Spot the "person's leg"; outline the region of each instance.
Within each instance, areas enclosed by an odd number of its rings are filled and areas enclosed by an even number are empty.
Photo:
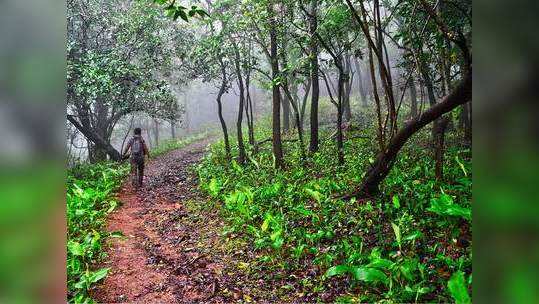
[[[143,182],[144,172],[144,163],[142,162],[138,167],[138,183],[139,187],[142,186]]]
[[[137,166],[132,160],[130,163],[131,166],[129,167],[131,168],[130,173],[130,177],[132,186],[136,186],[137,176]]]

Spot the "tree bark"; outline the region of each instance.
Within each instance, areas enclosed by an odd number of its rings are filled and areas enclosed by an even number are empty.
[[[273,83],[272,88],[272,136],[273,152],[275,159],[275,167],[280,168],[284,167],[283,158],[280,123],[280,109],[281,99],[279,85]],[[279,77],[279,65],[277,55],[277,39],[276,26],[275,13],[272,6],[274,4],[270,1],[267,7],[268,13],[270,20],[269,33],[270,31],[270,55],[272,71],[272,79],[275,80]]]
[[[176,122],[173,120],[170,121],[171,135],[172,139],[176,139]]]
[[[414,117],[417,116],[418,112],[417,93],[415,81],[413,77],[411,77],[410,80],[409,84],[410,100],[410,104],[411,108],[410,113],[410,117]]]
[[[283,119],[283,131],[285,132],[289,130],[290,128],[290,101],[287,95],[283,95],[281,99],[282,103],[283,116],[282,121]]]
[[[77,121],[73,115],[67,115],[67,119],[89,140],[96,146],[105,151],[111,160],[117,161],[121,160],[121,155],[109,142],[102,138],[99,134],[92,130],[84,127]]]
[[[153,119],[154,127],[154,132],[155,146],[157,147],[159,144],[159,123],[157,119]]]
[[[359,65],[359,60],[356,59],[358,58],[354,58],[355,66],[358,79],[358,87],[359,93],[363,107],[366,107],[367,105],[367,101],[365,87],[364,89],[362,74],[360,64]]]
[[[440,117],[444,114],[449,112],[458,106],[470,101],[472,97],[472,76],[471,67],[468,72],[459,84],[452,91],[449,95],[445,96],[442,100],[431,107],[423,113],[406,123],[395,135],[389,143],[386,149],[379,152],[374,163],[370,168],[360,186],[358,191],[346,197],[360,197],[358,198],[368,197],[378,193],[379,189],[379,185],[386,177],[390,171],[400,150],[408,140],[413,135],[422,128]]]
[[[449,121],[449,117],[442,117],[439,122],[436,126],[435,135],[435,175],[438,180],[443,180],[443,172],[444,150],[444,146],[445,134]]]
[[[317,16],[318,6],[318,0],[311,0],[310,14],[309,19],[310,50],[311,63],[310,67],[311,71],[312,92],[311,97],[310,120],[310,140],[309,151],[312,153],[318,151],[319,140],[318,127],[318,114],[319,92],[319,74],[318,51],[318,45],[317,38],[315,34],[318,26]]]
[[[226,159],[230,160],[231,156],[231,152],[228,133],[226,122],[223,116],[222,103],[222,97],[226,91],[227,85],[228,79],[227,81],[226,69],[223,62],[221,57],[219,57],[219,62],[221,69],[222,78],[221,82],[221,86],[216,98],[216,100],[218,107],[218,115],[221,127],[223,133],[223,137],[225,146]]]
[[[238,158],[238,164],[244,164],[246,156],[244,143],[243,140],[243,132],[242,127],[243,115],[245,100],[245,91],[243,79],[241,69],[241,60],[239,51],[237,46],[235,42],[233,42],[234,51],[235,55],[235,60],[236,72],[239,90],[239,103],[237,119],[236,126],[238,146],[239,153]]]

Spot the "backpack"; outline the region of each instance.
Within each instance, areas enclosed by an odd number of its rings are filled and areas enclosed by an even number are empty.
[[[144,154],[143,141],[141,137],[135,137],[134,136],[133,141],[131,148],[131,157],[138,163],[139,163],[144,160]]]

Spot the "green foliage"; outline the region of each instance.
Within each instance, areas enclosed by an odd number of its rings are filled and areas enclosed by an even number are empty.
[[[464,207],[458,205],[454,203],[452,197],[444,193],[442,193],[439,198],[431,198],[431,206],[427,210],[435,213],[442,216],[450,216],[461,217],[467,220],[471,220],[471,209]]]
[[[448,288],[450,293],[456,304],[467,304],[472,303],[468,293],[467,285],[465,282],[464,275],[462,271],[458,271],[453,274],[448,282]]]
[[[445,167],[446,179],[452,183],[437,181],[433,171],[434,166],[427,149],[421,148],[430,135],[425,131],[412,139],[412,143],[406,146],[382,187],[382,194],[374,199],[363,201],[344,201],[334,198],[358,185],[375,152],[365,139],[349,140],[345,144],[346,166],[336,166],[334,145],[330,142],[323,142],[320,152],[310,156],[306,165],[302,165],[297,143],[286,143],[286,170],[275,170],[270,148],[262,147],[259,153],[248,155],[252,161],[240,167],[235,161],[227,163],[221,142],[212,145],[209,153],[197,168],[201,188],[214,198],[228,224],[227,231],[243,235],[261,256],[260,263],[279,261],[279,266],[296,274],[307,265],[318,269],[314,284],[325,285],[326,280],[351,279],[353,284],[361,284],[366,292],[361,300],[369,302],[385,298],[398,302],[411,302],[423,299],[446,302],[450,299],[446,278],[439,275],[443,268],[466,271],[471,263],[471,248],[453,249],[458,258],[449,258],[442,254],[460,231],[460,222],[454,220],[455,212],[432,214],[429,201],[436,201],[447,195],[452,198],[451,210],[469,209],[471,197],[471,162],[467,151],[453,146],[448,148]],[[259,140],[267,137],[271,130],[259,127],[256,135]],[[442,221],[443,225],[433,225],[433,221]],[[362,130],[362,134],[369,134],[370,130]],[[465,169],[465,175],[459,161]]]
[[[67,191],[66,195],[68,232],[67,237],[67,273],[68,301],[76,303],[82,303],[93,302],[88,296],[88,291],[92,285],[102,279],[107,275],[109,268],[105,268],[94,270],[92,266],[103,258],[102,248],[104,240],[108,237],[114,237],[119,233],[111,234],[103,231],[106,215],[116,208],[118,204],[112,197],[113,192],[120,186],[122,179],[128,174],[128,166],[122,166],[112,163],[100,163],[95,165],[82,164],[68,170],[67,181]]]

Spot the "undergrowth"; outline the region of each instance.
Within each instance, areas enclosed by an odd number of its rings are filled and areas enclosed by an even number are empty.
[[[129,170],[128,166],[109,162],[96,164],[82,164],[68,170],[67,179],[67,192],[66,196],[67,206],[67,222],[68,226],[67,243],[67,275],[68,301],[75,303],[93,303],[88,293],[93,284],[104,278],[108,274],[109,268],[94,269],[93,265],[101,260],[105,254],[102,248],[106,237],[121,235],[117,233],[109,233],[104,231],[105,217],[118,206],[118,202],[112,197],[115,190],[120,186],[123,179],[127,174]]]
[[[345,146],[346,164],[338,167],[334,142],[329,139],[323,141],[319,150],[303,164],[297,143],[285,143],[286,167],[283,171],[274,169],[270,142],[257,153],[250,151],[247,163],[243,166],[226,160],[222,142],[212,145],[210,152],[197,168],[201,188],[213,198],[228,224],[223,234],[240,234],[260,257],[257,262],[268,278],[272,279],[272,272],[286,271],[297,297],[310,295],[317,300],[347,302],[388,300],[398,302],[434,301],[447,302],[452,299],[462,303],[470,302],[468,291],[472,283],[471,208],[472,181],[471,168],[471,151],[456,144],[457,134],[448,133],[449,146],[445,155],[444,181],[437,180],[434,175],[434,164],[429,147],[429,131],[425,130],[413,137],[401,152],[391,172],[381,187],[381,194],[373,199],[345,201],[334,197],[351,192],[357,187],[375,156],[373,130],[364,128],[360,133],[368,138],[359,138],[357,133],[349,133]],[[271,131],[268,127],[257,129],[257,141],[268,138]],[[321,135],[328,139],[329,131]]]
[[[104,228],[106,216],[118,206],[119,202],[114,199],[114,193],[120,186],[122,182],[129,172],[129,162],[120,163],[102,162],[103,163],[91,164],[83,163],[69,169],[67,173],[67,195],[66,193],[68,230],[67,239],[67,275],[68,301],[74,303],[91,303],[95,302],[89,297],[89,292],[94,284],[106,277],[110,269],[106,268],[96,269],[95,265],[106,257],[104,249],[104,242],[108,237],[122,237],[121,232],[106,232]],[[167,140],[151,151],[152,158],[183,147],[208,136],[208,131],[180,139]]]

